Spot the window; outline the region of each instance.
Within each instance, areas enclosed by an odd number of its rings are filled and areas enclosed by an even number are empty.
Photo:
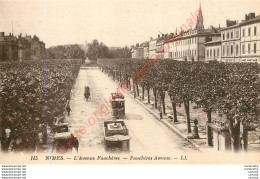
[[[245,37],[245,29],[243,29],[243,37]]]
[[[196,44],[196,37],[194,40]]]
[[[215,51],[215,50],[214,48],[213,55],[216,56]]]
[[[225,34],[223,34],[223,40],[225,40]]]
[[[217,56],[219,56],[219,47],[217,50]]]
[[[256,43],[254,43],[254,53],[256,53]]]
[[[233,39],[233,32],[231,32],[231,39]]]
[[[223,45],[223,53],[222,51],[224,57],[225,55],[225,47]]]
[[[229,46],[227,46],[227,57],[229,54]]]
[[[227,39],[229,39],[229,33],[227,33]]]
[[[242,53],[245,54],[245,45],[243,43],[242,48]]]
[[[236,34],[236,38],[240,37],[239,36],[239,31],[237,29]]]
[[[210,58],[212,55],[212,49],[210,49]]]
[[[248,44],[248,54],[250,54],[251,49],[250,48],[250,44]]]
[[[238,55],[238,45],[236,45],[236,55]]]
[[[231,47],[231,55],[233,55],[233,44]]]
[[[254,35],[256,35],[257,31],[257,27],[255,25],[254,30]]]
[[[248,28],[248,36],[252,35],[251,34],[251,30],[252,29]]]

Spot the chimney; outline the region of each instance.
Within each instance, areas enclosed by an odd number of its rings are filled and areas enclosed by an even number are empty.
[[[252,13],[252,12],[248,14],[249,19],[251,19],[255,18],[255,13]]]
[[[227,27],[232,26],[236,24],[236,20],[232,21],[233,20],[226,20],[226,25]]]
[[[139,43],[138,44],[137,42],[136,47],[139,47]]]
[[[158,34],[158,38],[160,38],[160,34]]]
[[[245,16],[245,20],[249,20],[249,17],[246,13]]]
[[[152,39],[154,38],[150,37],[150,41],[154,40]]]
[[[4,32],[1,32],[1,37],[2,37],[6,34]]]

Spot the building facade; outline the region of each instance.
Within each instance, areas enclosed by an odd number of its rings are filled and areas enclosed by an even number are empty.
[[[242,22],[238,23],[234,21],[227,20],[227,27],[221,30],[221,40],[222,56],[221,61],[224,62],[255,62],[260,63],[260,31],[259,33],[260,25],[260,16],[255,17],[255,13],[250,13],[247,15],[246,13],[245,18]]]
[[[221,44],[222,54],[221,61],[224,62],[240,62],[240,25],[239,23],[238,25],[236,21],[232,21],[228,20],[226,22],[227,27],[221,30]]]
[[[171,59],[185,61],[209,61],[232,62],[255,62],[260,63],[260,15],[255,17],[255,13],[250,13],[245,15],[245,19],[238,23],[238,21],[226,20],[226,27],[224,28],[210,26],[210,28],[204,28],[201,6],[198,11],[197,18],[193,21],[197,23],[193,29],[189,24],[188,26],[183,24],[178,32],[168,34],[162,34],[161,38],[159,34],[157,39],[153,39],[151,36],[149,42],[143,45],[144,49],[143,58],[152,58],[153,55],[160,59]]]
[[[149,58],[149,42],[145,42],[143,45],[144,51],[144,58],[143,56],[144,59]]]
[[[255,17],[255,14],[253,13],[249,13],[251,14],[245,15],[245,20],[240,23],[241,34],[241,38],[240,43],[241,48],[240,55],[241,53],[240,62],[255,62],[260,63],[260,16]]]
[[[0,62],[9,61],[15,61],[20,60],[18,61],[29,60],[38,60],[43,59],[45,58],[46,48],[45,50],[45,45],[41,40],[40,42],[38,37],[34,35],[34,37],[28,36],[22,37],[22,33],[17,37],[13,36],[10,32],[10,36],[6,36],[4,32],[0,32]]]
[[[17,61],[18,59],[18,46],[16,37],[12,36],[14,35],[10,33],[9,36],[7,34],[6,36],[4,32],[1,32],[0,35],[0,62],[11,61]]]
[[[186,30],[181,29],[181,30],[178,35],[177,30],[176,30],[175,34],[166,35],[166,39],[164,45],[164,58],[166,58],[184,61],[205,61],[205,43],[211,41],[213,37],[218,36],[220,36],[220,33],[219,28],[214,28],[212,25],[209,29],[204,29],[203,18],[201,7],[200,6],[199,12],[202,13],[198,16],[195,28],[194,29],[190,28],[188,29],[186,25],[181,26],[186,28]]]
[[[217,40],[213,40],[209,42],[205,43],[205,61],[221,61],[221,42],[220,38]]]
[[[133,45],[132,49],[131,53],[132,51],[132,58],[141,59],[145,58],[144,57],[144,47],[140,46],[138,45],[140,44],[136,44],[135,48]]]
[[[157,39],[153,39],[151,36],[149,43],[149,58],[152,58],[158,54],[156,54],[157,46]]]
[[[213,37],[218,36],[220,36],[219,30],[213,27],[212,27],[208,29],[190,29],[187,31],[182,32],[179,36],[175,34],[173,38],[172,39],[172,35],[170,35],[170,39],[166,40],[164,46],[165,47],[164,56],[166,58],[184,61],[205,61],[205,43],[211,41]]]

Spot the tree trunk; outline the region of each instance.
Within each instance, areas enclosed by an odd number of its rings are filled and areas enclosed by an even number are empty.
[[[243,148],[244,152],[247,152],[248,146],[248,132],[243,125],[243,132],[242,136],[243,142]]]
[[[136,83],[136,88],[137,96],[139,96],[139,90],[138,83]]]
[[[183,103],[184,101],[184,106],[186,115],[187,125],[187,129],[188,133],[191,133],[191,129],[190,118],[189,103],[189,101],[185,101],[184,99]]]
[[[150,88],[147,88],[148,101],[149,105],[150,103]]]
[[[136,88],[135,83],[133,79],[133,86],[134,98],[136,98],[136,91],[135,86]]]
[[[235,152],[239,152],[240,146],[240,122],[234,125],[233,124],[233,120],[229,120],[229,128],[231,139],[231,146],[233,151]]]
[[[119,73],[117,71],[117,81],[119,81]]]
[[[153,88],[154,100],[154,107],[157,108],[158,107],[157,103],[157,99],[156,90],[157,89]]]
[[[144,85],[142,85],[142,100],[144,100],[144,94],[145,90]]]
[[[131,92],[131,78],[129,76],[128,80],[129,78],[129,89]]]
[[[176,107],[176,103],[172,101],[172,108],[173,116],[173,120],[174,122],[178,122],[177,113]]]
[[[4,147],[4,139],[3,141],[5,133],[4,132],[3,120],[2,119],[0,115],[0,137],[1,141],[0,139],[1,145],[2,150]],[[1,102],[0,105],[1,107]]]
[[[212,131],[211,127],[208,126],[207,129],[207,136],[208,146],[213,146],[212,135]],[[208,111],[207,112],[208,124],[211,123],[211,110],[210,110]]]
[[[176,103],[172,101],[172,105],[173,111],[174,122],[178,122],[177,117]]]
[[[112,76],[113,74],[113,81],[115,81],[115,73],[113,71]],[[109,74],[108,73],[108,75],[109,75]]]
[[[165,92],[163,91],[161,91],[161,96],[162,106],[163,114],[166,115],[165,101]]]

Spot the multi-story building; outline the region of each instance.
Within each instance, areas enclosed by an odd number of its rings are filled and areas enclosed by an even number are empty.
[[[25,39],[29,41],[31,45],[31,59],[34,60],[38,60],[45,56],[45,51],[43,51],[43,47],[45,50],[45,44],[41,41],[39,39],[35,34],[32,38],[30,35],[28,37],[26,34]]]
[[[132,53],[132,58],[141,59],[145,58],[144,57],[144,47],[140,46],[138,45],[140,44],[136,44],[136,46],[133,46],[131,51]]]
[[[149,42],[145,42],[143,45],[144,51],[144,59],[149,58]]]
[[[8,35],[6,36],[4,32],[1,32],[0,35],[0,62],[9,61],[14,61],[18,60],[18,46],[17,42],[16,37],[12,36],[14,35],[10,33],[8,37]]]
[[[161,38],[159,34],[156,42],[156,58],[160,59],[164,59],[164,35],[163,33]]]
[[[212,37],[212,41],[207,42],[206,44],[205,42],[205,61],[221,61],[221,39],[220,34],[217,35]]]
[[[177,60],[198,61],[205,61],[205,43],[212,40],[212,38],[216,36],[220,36],[219,28],[214,28],[212,25],[209,29],[204,29],[203,18],[202,14],[201,7],[200,8],[201,16],[197,18],[196,26],[194,29],[190,28],[188,29],[186,26],[186,30],[181,29],[181,33],[180,31],[178,35],[176,30],[175,34],[166,35],[166,39],[164,45],[164,58],[168,58]]]
[[[22,37],[21,33],[18,37],[12,36],[14,35],[10,33],[10,35],[9,36],[5,36],[4,32],[0,32],[0,62],[3,61],[17,60],[21,61],[26,60],[38,60],[43,59],[45,58],[46,48],[45,50],[45,45],[41,40],[40,42],[38,37],[34,35],[33,38],[29,36]]]
[[[18,48],[19,46],[18,51],[18,57],[19,61],[30,60],[31,60],[31,45],[30,41],[29,41],[23,37],[22,38],[22,34],[21,33],[18,37]]]
[[[221,30],[221,39],[222,57],[221,61],[224,62],[255,62],[260,63],[260,34],[259,30],[256,29],[260,29],[260,16],[255,17],[255,13],[250,13],[245,15],[245,20],[241,21],[243,22],[238,23],[234,21],[227,20],[227,27]]]
[[[156,55],[157,43],[157,39],[152,39],[154,38],[150,37],[149,46],[149,58],[154,58],[157,54]]]
[[[219,29],[217,29],[211,26],[211,28],[207,29],[190,29],[187,31],[181,32],[180,36],[175,34],[173,39],[171,34],[170,39],[166,40],[165,43],[164,48],[165,46],[164,58],[168,58],[177,60],[198,61],[205,61],[205,43],[212,40],[212,38],[216,36],[220,36]]]
[[[236,21],[232,21],[228,20],[226,22],[227,27],[222,29],[221,30],[221,46],[222,52],[221,61],[224,62],[240,62],[240,23],[239,25]]]
[[[255,62],[260,63],[260,15],[256,17],[255,18],[255,13],[250,13],[247,15],[246,13],[245,17],[245,21],[244,19],[240,24],[241,34],[240,47],[241,45],[241,53],[240,62]]]

